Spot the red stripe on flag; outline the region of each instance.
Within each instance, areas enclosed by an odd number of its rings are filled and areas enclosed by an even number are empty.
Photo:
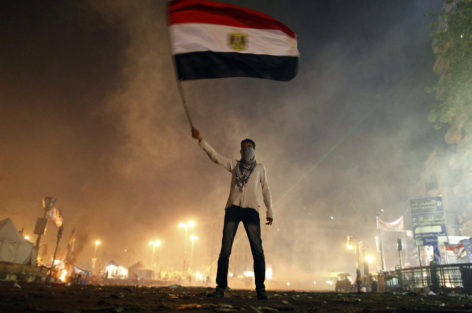
[[[230,4],[204,0],[174,0],[169,3],[168,10],[168,21],[169,25],[183,23],[195,23],[216,24],[244,28],[267,29],[277,29],[296,39],[296,34],[288,27],[279,21],[263,13]]]

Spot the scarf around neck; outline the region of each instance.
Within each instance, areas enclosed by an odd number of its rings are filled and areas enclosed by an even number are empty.
[[[239,187],[241,191],[243,190],[250,177],[250,176],[254,169],[256,165],[256,160],[254,159],[248,162],[242,159],[237,163],[237,165],[235,168],[235,177],[237,186]]]

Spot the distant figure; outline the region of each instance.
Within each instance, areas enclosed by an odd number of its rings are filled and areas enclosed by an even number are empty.
[[[361,272],[359,268],[357,268],[356,271],[356,284],[357,292],[360,293],[361,291],[362,281]]]
[[[271,225],[273,221],[271,195],[269,190],[265,166],[260,163],[256,163],[255,156],[255,142],[250,139],[245,139],[241,141],[241,158],[239,161],[230,159],[220,155],[204,140],[197,129],[192,128],[192,137],[198,139],[200,147],[206,152],[212,161],[222,166],[232,174],[230,192],[225,211],[222,245],[218,261],[217,277],[216,278],[217,286],[214,293],[208,295],[212,297],[224,297],[224,293],[227,286],[227,281],[229,261],[233,242],[239,223],[242,222],[246,231],[249,240],[254,262],[254,269],[257,298],[266,300],[268,299],[264,283],[265,279],[265,261],[261,238],[260,221],[258,209],[260,206],[257,200],[257,195],[258,187],[262,186],[262,192],[266,209],[266,224]]]

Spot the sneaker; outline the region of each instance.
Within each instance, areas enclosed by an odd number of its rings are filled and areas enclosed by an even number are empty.
[[[214,292],[207,295],[208,297],[217,298],[224,298],[224,289],[219,287],[216,287],[215,291]]]
[[[268,300],[268,297],[265,289],[260,289],[256,290],[257,294],[257,298],[261,300]]]

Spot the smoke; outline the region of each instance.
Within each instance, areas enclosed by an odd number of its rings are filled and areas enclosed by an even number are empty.
[[[89,239],[87,235],[82,233],[77,233],[75,227],[72,231],[71,236],[67,245],[66,254],[64,258],[64,262],[67,268],[68,267],[75,265],[78,258],[87,243],[88,243]]]
[[[17,78],[18,84],[0,78],[5,97],[0,119],[7,135],[0,138],[8,153],[1,155],[0,192],[0,214],[11,212],[27,226],[39,214],[40,200],[47,193],[55,196],[68,224],[89,235],[77,262],[89,266],[95,239],[103,243],[96,251],[102,265],[112,259],[127,266],[140,260],[149,265],[152,256],[148,241],[160,238],[163,243],[154,256],[165,270],[180,269],[183,259],[190,257],[190,247],[184,252],[182,245],[184,231],[177,227],[179,221],[197,220],[197,226],[192,231],[201,238],[195,243],[193,263],[197,269],[214,276],[219,249],[225,204],[229,186],[229,174],[211,162],[190,136],[190,129],[180,102],[169,46],[166,22],[166,1],[109,1],[103,0],[58,6],[57,19],[48,19],[47,6],[34,22],[41,26],[34,32],[23,27],[17,31],[22,51],[36,51],[22,57],[4,51],[13,65],[5,66],[7,75]],[[289,83],[243,78],[183,82],[184,91],[194,123],[208,142],[223,155],[239,159],[239,143],[242,138],[251,138],[257,143],[256,160],[265,164],[273,197],[275,224],[271,227],[262,226],[267,266],[273,269],[273,287],[290,288],[332,288],[325,283],[339,272],[354,272],[355,256],[344,248],[344,236],[351,235],[364,241],[367,252],[375,255],[375,215],[383,208],[386,221],[407,213],[408,198],[417,194],[414,186],[435,143],[441,139],[426,121],[430,98],[422,89],[434,80],[431,44],[424,12],[437,7],[441,1],[363,2],[303,1],[297,4],[287,1],[241,1],[229,2],[265,12],[283,21],[297,32],[301,54],[299,75]],[[231,270],[239,273],[252,268],[249,245],[241,225],[231,259]],[[394,256],[389,256],[389,266],[394,265]],[[262,222],[266,213],[261,209]]]

